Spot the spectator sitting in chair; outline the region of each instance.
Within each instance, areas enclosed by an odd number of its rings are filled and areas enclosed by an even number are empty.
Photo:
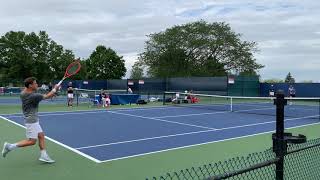
[[[180,93],[178,92],[177,92],[175,97],[172,99],[172,103],[178,104],[179,102]]]
[[[128,94],[133,94],[133,92],[131,88],[129,86],[128,88]]]
[[[187,92],[187,96],[184,98],[189,102],[187,103],[191,103],[191,96],[190,91],[188,94],[188,91],[185,91],[186,94]]]
[[[106,108],[110,107],[110,98],[108,93],[104,92],[102,94],[102,107],[106,107]]]
[[[193,95],[193,91],[191,90],[189,95],[188,95],[191,101],[191,103],[195,103],[199,102],[199,99]]]

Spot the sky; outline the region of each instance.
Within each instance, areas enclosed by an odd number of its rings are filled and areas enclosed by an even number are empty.
[[[209,22],[227,22],[234,31],[242,35],[242,40],[258,42],[259,52],[254,54],[257,62],[266,66],[259,71],[262,80],[271,79],[284,79],[289,71],[298,82],[309,80],[320,83],[320,1],[312,0],[191,0],[70,0],[9,0],[0,0],[0,36],[9,31],[24,31],[28,33],[43,30],[49,34],[50,38],[65,48],[73,51],[77,57],[88,58],[97,45],[104,45],[113,49],[120,55],[124,57],[127,70],[126,78],[130,76],[131,67],[137,59],[137,55],[144,51],[145,43],[148,34],[159,32],[176,25],[202,20]]]

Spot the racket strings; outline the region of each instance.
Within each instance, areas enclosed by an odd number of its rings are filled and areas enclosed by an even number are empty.
[[[67,75],[70,75],[68,76],[76,74],[79,70],[80,68],[80,64],[79,63],[75,63],[73,64],[69,67],[67,71]]]

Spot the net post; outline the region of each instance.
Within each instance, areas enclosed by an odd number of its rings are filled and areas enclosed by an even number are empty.
[[[129,86],[128,83],[129,81],[127,77],[126,82],[127,80],[126,85],[126,94],[128,94],[128,90]]]
[[[165,105],[165,90],[163,93],[163,105]]]
[[[77,106],[79,106],[79,92],[77,88],[75,88],[76,96]]]
[[[233,98],[231,96],[230,101],[230,111],[233,112]]]
[[[284,157],[286,153],[287,149],[287,145],[286,141],[284,137],[284,106],[287,105],[287,101],[284,97],[284,93],[282,90],[278,90],[276,94],[276,98],[274,101],[274,105],[276,105],[276,133],[274,138],[273,139],[273,149],[276,154],[277,158],[279,159],[276,163],[276,180],[283,180],[284,178]]]

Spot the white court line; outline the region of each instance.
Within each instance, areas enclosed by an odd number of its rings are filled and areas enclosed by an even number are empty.
[[[207,132],[214,131],[216,130],[205,130],[203,131],[195,131],[186,133],[176,134],[169,135],[163,136],[159,136],[147,138],[137,139],[133,140],[123,141],[112,143],[101,144],[97,145],[87,146],[75,148],[76,149],[78,150],[83,149],[93,148],[98,147],[114,145],[121,144],[129,143],[134,142],[138,142],[142,141],[158,139],[172,137],[187,135],[194,134],[202,133]]]
[[[46,114],[63,113],[69,113],[73,112],[78,113],[94,112],[101,111],[101,112],[110,111],[134,111],[139,110],[137,111],[145,110],[162,109],[171,109],[180,108],[182,107],[174,106],[168,106],[158,105],[156,106],[140,107],[122,108],[114,108],[106,110],[107,109],[99,109],[85,110],[81,110],[63,111],[59,111],[49,112],[47,111],[43,112],[39,112],[39,114]],[[19,115],[24,115],[21,113],[13,113],[8,114],[0,114],[0,116]]]
[[[274,119],[273,121],[269,121],[265,122],[248,124],[244,125],[234,126],[217,129],[208,130],[202,131],[197,131],[185,133],[168,135],[164,136],[159,136],[147,138],[137,139],[133,140],[123,141],[111,143],[102,144],[89,146],[85,146],[76,148],[74,148],[79,150],[82,149],[86,149],[98,147],[108,146],[120,144],[124,144],[133,142],[137,142],[150,140],[166,138],[172,137],[189,135],[194,134],[205,133],[210,132],[214,132],[226,130],[241,128],[267,124],[275,123],[276,122]],[[316,116],[311,116],[300,118],[295,118],[285,119],[285,121],[291,121],[300,119],[304,119],[309,118],[318,117],[318,115]]]
[[[49,140],[50,140],[50,141],[55,143],[75,153],[79,154],[79,155],[84,157],[97,163],[101,163],[101,161],[90,156],[86,154],[81,152],[82,151],[78,151],[78,150],[64,144],[47,136],[44,137]],[[22,128],[26,129],[26,127],[20,124],[13,121],[2,116],[0,116],[0,118],[1,118],[9,122]]]
[[[172,106],[167,106],[161,105],[163,106],[156,106],[142,107],[126,108],[116,108],[111,110],[114,111],[140,111],[147,110],[162,109],[177,109],[182,107]]]
[[[93,111],[77,112],[72,112],[58,113],[52,112],[54,113],[44,113],[46,114],[38,113],[39,118],[40,117],[51,116],[58,116],[73,115],[80,114],[78,115],[84,114],[88,114],[103,113],[107,111],[98,110],[100,111]],[[6,115],[11,118],[14,117],[25,117],[22,114],[20,115]]]
[[[162,150],[139,154],[128,156],[117,158],[106,160],[101,161],[101,163],[109,162],[123,159],[127,159],[130,158],[143,156],[153,154],[165,152],[175,150],[188,148],[203,145],[210,144],[214,143],[227,141],[239,139],[255,136],[260,135],[266,134],[274,132],[274,129],[273,131],[269,131],[255,134],[242,136],[231,138],[208,142],[196,144],[184,146],[173,148]],[[309,124],[304,125],[291,127],[285,129],[293,129],[308,126],[316,125],[320,124],[320,122],[315,123]]]
[[[68,113],[52,114],[40,114],[37,116],[62,116],[66,115],[83,114],[88,114],[102,112],[107,112],[115,114],[125,115],[128,116],[137,117],[145,119],[149,119],[159,121],[170,123],[178,124],[188,126],[196,127],[206,129],[214,129],[216,128],[204,127],[206,126],[201,126],[185,123],[183,123],[171,121],[160,119],[150,117],[146,117],[142,116],[128,114],[124,113],[120,113],[116,111],[99,111],[97,112],[93,112],[77,113]],[[11,118],[19,117],[23,117],[22,115],[20,116],[8,116]]]
[[[107,112],[115,114],[123,115],[127,116],[136,117],[144,119],[149,119],[151,120],[164,122],[169,123],[177,124],[187,126],[196,127],[200,128],[207,129],[215,130],[215,128],[208,127],[204,126],[200,126],[186,123],[182,123],[173,121],[171,121],[160,119],[149,117],[140,116],[136,115],[129,114],[116,112],[112,111],[107,111]]]
[[[69,113],[82,114],[87,113],[100,112],[104,112],[107,110],[105,109],[93,109],[91,110],[81,110],[63,111],[45,112],[39,112],[39,115],[49,114],[50,115],[56,115],[60,113],[64,113],[68,114]],[[108,110],[109,111],[121,111],[132,110],[130,111],[138,110],[142,110],[159,109],[169,109],[167,108],[169,107],[158,106],[151,106],[147,107],[141,107],[123,108],[116,108]],[[0,116],[15,116],[19,117],[24,115],[21,113],[11,113],[9,114],[0,114]],[[173,108],[174,107],[170,107],[169,108]],[[175,108],[177,108],[176,106]]]
[[[158,108],[141,109],[135,108],[137,109],[128,110],[124,109],[116,110],[105,110],[88,111],[84,111],[74,112],[70,111],[52,112],[38,113],[39,118],[40,117],[51,116],[63,116],[65,115],[88,114],[102,113],[109,112],[117,112],[122,111],[120,112],[127,111],[134,111],[149,110],[160,109]],[[12,118],[13,117],[24,117],[23,114],[0,114],[3,116],[7,116]],[[163,109],[167,109],[169,108],[165,108]],[[170,108],[171,110],[171,107]]]
[[[206,113],[190,114],[178,115],[170,116],[166,116],[152,117],[155,118],[166,118],[171,117],[169,118],[176,117],[192,116],[205,115],[217,114],[228,113],[243,112],[252,111],[263,110],[274,109],[276,108],[270,108],[271,107],[267,108],[253,109],[246,110],[230,111],[219,111],[210,113]],[[265,114],[260,114],[263,115]]]
[[[140,111],[145,110],[164,109],[169,109],[182,108],[180,107],[175,107],[169,106],[165,107],[161,106],[151,106],[147,107],[141,107],[125,108],[121,108],[107,109],[109,110],[103,109],[87,110],[83,110],[65,111],[45,112],[39,112],[38,115],[41,116],[53,116],[59,115],[78,114],[87,114],[104,112],[113,111]],[[0,114],[0,116],[21,117],[23,117],[23,113],[15,113],[13,114]]]
[[[62,111],[46,112],[41,112],[37,113],[40,115],[47,114],[55,115],[59,113],[73,113],[71,112],[77,113],[94,112],[105,111],[105,109],[96,109],[94,110],[80,110],[66,111]],[[0,114],[0,116],[15,116],[19,117],[24,115],[21,113],[14,113],[12,114]]]

